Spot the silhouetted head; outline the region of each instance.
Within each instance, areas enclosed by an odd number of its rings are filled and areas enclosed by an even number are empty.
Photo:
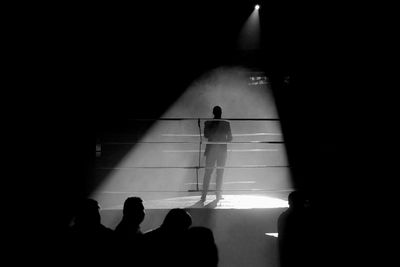
[[[197,227],[192,227],[188,230],[187,235],[188,242],[189,246],[189,253],[190,257],[195,256],[199,251],[203,251],[202,257],[197,258],[195,262],[191,266],[218,266],[218,249],[214,237],[212,230],[208,228],[199,226]]]
[[[215,242],[213,233],[211,229],[205,227],[197,226],[195,227],[191,227],[188,232],[188,237],[193,240],[194,240],[199,244],[205,245],[206,244],[214,244]]]
[[[171,209],[166,216],[162,224],[162,228],[174,231],[182,232],[186,230],[190,227],[192,223],[192,219],[189,213],[184,210],[185,209],[175,208],[176,209]]]
[[[289,206],[293,208],[301,208],[305,207],[306,199],[306,198],[303,192],[299,191],[294,191],[290,193],[288,197]]]
[[[124,218],[130,220],[133,224],[137,224],[139,225],[144,219],[145,215],[145,211],[142,199],[138,197],[130,197],[125,200],[123,208],[123,214]]]
[[[75,217],[75,225],[84,226],[97,225],[101,223],[100,211],[100,207],[97,201],[92,199],[86,199],[79,203]]]
[[[213,108],[213,112],[214,118],[219,119],[220,119],[222,114],[222,110],[220,106],[216,106]]]

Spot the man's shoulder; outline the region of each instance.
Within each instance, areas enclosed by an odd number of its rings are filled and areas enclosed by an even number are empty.
[[[219,120],[219,125],[220,125],[227,128],[228,127],[230,127],[230,125],[229,121],[225,120]]]
[[[105,226],[101,224],[100,224],[98,228],[98,232],[100,232],[102,234],[108,236],[106,237],[114,236],[115,233],[113,229],[112,231],[112,229]]]
[[[144,236],[152,236],[157,235],[160,230],[160,228],[154,228],[149,230],[148,230],[142,234],[146,235]]]
[[[223,124],[229,124],[229,121],[224,119],[211,119],[213,120],[209,120],[205,121],[205,124],[212,124],[216,123]]]

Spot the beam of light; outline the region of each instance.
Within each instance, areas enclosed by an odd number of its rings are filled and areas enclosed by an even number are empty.
[[[243,26],[239,34],[238,43],[238,48],[245,51],[252,50],[256,50],[260,48],[260,32],[259,11],[259,7],[257,4],[256,6],[251,14]]]
[[[247,195],[226,195],[222,201],[222,202],[218,208],[221,209],[246,209],[269,208],[288,208],[288,202],[277,198],[267,197],[269,196]]]
[[[227,182],[223,183],[226,185],[227,184],[254,184],[257,182],[253,181],[239,181],[235,182]],[[186,183],[189,184],[194,185],[197,183]],[[210,182],[210,184],[216,184],[211,182]]]
[[[98,169],[110,170],[108,175],[94,193],[92,197],[98,201],[103,208],[120,207],[126,198],[133,195],[140,197],[152,208],[165,208],[164,200],[168,203],[178,203],[180,198],[192,197],[193,200],[199,197],[200,192],[192,192],[196,184],[196,170],[193,166],[199,166],[199,131],[196,118],[211,118],[213,106],[218,105],[222,107],[223,113],[222,118],[251,118],[255,119],[270,118],[278,118],[275,102],[268,83],[253,85],[248,84],[251,71],[241,67],[220,67],[209,72],[195,80],[176,102],[174,102],[161,118],[192,118],[196,120],[168,120],[156,121],[143,137],[125,156],[119,163],[113,166],[102,166]],[[251,194],[262,194],[267,190],[292,188],[289,169],[285,167],[287,163],[285,144],[251,143],[256,142],[283,141],[279,121],[230,121],[235,144],[229,144],[228,148],[229,152],[224,175],[224,189],[228,195],[229,190],[245,192],[248,196],[241,199],[232,198],[225,204],[237,208],[275,207],[285,205],[281,200],[274,200],[257,197],[252,198]],[[200,168],[198,174],[200,191],[205,170]],[[201,160],[200,165],[205,166],[202,152],[205,148],[204,143],[200,150]],[[215,188],[213,176],[210,191]],[[252,183],[234,183],[245,182],[250,179]],[[201,121],[202,127],[205,121]]]
[[[288,206],[288,202],[281,199],[266,196],[256,195],[224,195],[224,199],[215,204],[214,209],[264,209],[287,208]],[[160,209],[187,208],[191,208],[195,207],[198,203],[198,196],[184,196],[180,197],[166,198],[161,200],[157,199],[144,201],[144,205],[146,209]],[[204,204],[204,206],[214,202],[216,196],[209,196]],[[106,209],[122,209],[122,204]]]
[[[277,238],[278,237],[278,233],[265,233],[265,235],[275,237]]]
[[[245,134],[232,134],[233,137],[242,136],[255,136],[272,135],[283,135],[280,133],[249,133]],[[182,137],[193,136],[198,137],[201,135],[197,134],[162,134],[162,136],[171,137]]]
[[[280,151],[277,149],[229,149],[226,151],[231,152],[273,152]],[[198,150],[165,150],[162,152],[167,153],[197,153],[200,151]],[[204,150],[201,150],[201,153],[204,153]]]

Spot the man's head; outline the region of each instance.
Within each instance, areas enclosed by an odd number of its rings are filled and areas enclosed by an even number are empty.
[[[75,219],[75,223],[76,225],[87,226],[96,225],[101,223],[100,208],[100,207],[97,201],[92,199],[84,199],[83,201],[79,203],[76,214]]]
[[[169,211],[166,216],[163,222],[162,227],[165,229],[171,230],[175,232],[181,232],[186,230],[190,227],[192,223],[192,219],[190,214],[186,211],[184,209],[178,208],[174,208]]]
[[[220,106],[216,106],[213,108],[213,112],[214,118],[219,119],[220,119],[222,114],[222,110]]]
[[[294,191],[290,193],[288,197],[288,203],[291,208],[304,208],[306,203],[306,198],[304,193],[300,191]]]
[[[145,211],[142,199],[138,197],[130,197],[125,200],[123,208],[123,216],[131,221],[133,221],[138,224],[140,224],[144,219],[145,215]]]

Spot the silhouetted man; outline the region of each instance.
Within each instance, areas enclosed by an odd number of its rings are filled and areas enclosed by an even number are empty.
[[[187,245],[185,242],[185,238],[188,230],[192,223],[192,219],[189,213],[183,209],[175,208],[169,211],[160,227],[145,233],[144,236],[147,247],[148,259],[146,266],[191,266],[185,263],[184,255],[182,255],[184,249]]]
[[[212,230],[208,228],[200,226],[195,226],[197,227],[192,227],[187,231],[186,242],[184,242],[188,245],[185,246],[184,251],[185,256],[186,266],[197,267],[217,267],[219,259],[218,256],[218,249],[214,237]]]
[[[120,238],[125,239],[132,241],[142,235],[142,233],[140,229],[140,225],[144,219],[145,215],[145,211],[142,199],[138,197],[130,197],[125,200],[123,208],[123,217],[121,221],[117,226],[115,230],[116,235]]]
[[[216,199],[219,200],[222,198],[222,182],[224,170],[225,165],[227,157],[227,145],[226,143],[231,141],[232,137],[230,125],[228,121],[221,120],[222,110],[220,106],[215,106],[213,109],[214,120],[205,122],[204,131],[204,137],[208,139],[208,142],[217,142],[213,144],[208,143],[206,146],[205,152],[204,154],[206,158],[206,167],[203,182],[203,189],[201,199],[202,203],[206,200],[211,176],[215,166],[217,166],[216,175]]]
[[[74,224],[71,228],[71,234],[76,235],[82,238],[88,238],[89,242],[92,238],[96,238],[108,237],[114,234],[112,230],[106,227],[101,224],[100,207],[97,201],[92,199],[85,199],[79,206],[76,213],[75,217]]]
[[[141,224],[145,217],[145,211],[142,199],[138,197],[130,197],[125,200],[123,208],[123,217],[120,223],[116,226],[115,232],[117,239],[119,243],[119,248],[121,257],[118,260],[122,261],[123,265],[124,263],[136,266],[141,266],[141,261],[142,263],[144,257],[143,253],[145,248],[144,247],[143,234],[140,228],[140,224]]]
[[[307,200],[304,194],[298,190],[290,193],[288,198],[289,208],[280,215],[278,219],[278,240],[280,259],[280,267],[303,266],[310,266],[310,243],[312,239],[310,224],[310,217],[307,208]]]
[[[72,262],[77,260],[84,265],[86,264],[91,265],[97,265],[102,262],[103,263],[109,262],[112,257],[111,244],[114,243],[114,234],[112,230],[106,227],[101,224],[100,207],[97,201],[90,199],[86,199],[79,204],[75,217],[74,224],[70,229],[69,236],[70,247],[72,254],[69,258]],[[98,255],[103,255],[103,259],[99,259]]]

